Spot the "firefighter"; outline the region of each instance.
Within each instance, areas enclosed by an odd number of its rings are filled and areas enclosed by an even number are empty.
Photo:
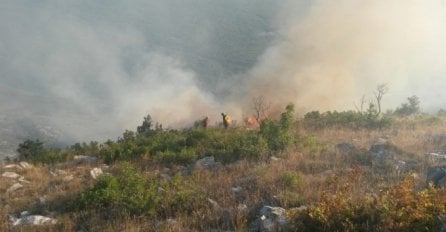
[[[223,119],[222,122],[223,120],[223,125],[225,129],[228,128],[231,123],[231,119],[230,116],[223,113],[221,113]]]

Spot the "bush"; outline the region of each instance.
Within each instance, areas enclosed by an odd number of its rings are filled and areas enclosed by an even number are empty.
[[[194,149],[184,148],[186,149],[183,149],[179,152],[175,152],[167,150],[168,151],[162,151],[157,153],[156,158],[158,161],[164,164],[178,164],[185,165],[190,164],[197,160],[197,156]]]
[[[188,214],[198,209],[206,207],[206,200],[207,194],[197,190],[199,189],[194,180],[194,176],[188,177],[183,177],[178,174],[173,177],[171,181],[161,181],[146,177],[129,163],[125,162],[119,166],[114,175],[105,175],[99,178],[93,188],[84,191],[70,204],[70,210],[93,210],[119,216],[130,214],[131,215],[142,215],[155,216],[163,218],[175,217],[178,214]]]
[[[305,114],[303,122],[305,128],[310,129],[321,129],[325,127],[345,127],[353,129],[367,128],[368,129],[379,129],[388,127],[393,123],[389,117],[380,117],[374,113],[365,113],[353,111],[334,112],[328,111],[322,114],[317,111],[313,111]]]
[[[109,210],[113,212],[127,212],[131,214],[149,214],[153,213],[159,201],[156,190],[157,190],[157,183],[153,181],[148,181],[129,163],[123,163],[119,168],[117,176],[113,176],[105,175],[100,178],[93,188],[84,192],[75,200],[74,207],[82,209],[102,209]]]
[[[399,184],[393,187],[380,191],[379,195],[372,193],[359,194],[354,191],[355,184],[359,179],[358,172],[353,172],[350,177],[350,181],[341,184],[336,177],[334,180],[334,192],[328,191],[323,192],[320,201],[308,207],[307,210],[291,215],[292,219],[292,226],[294,231],[434,231],[438,230],[441,223],[438,216],[446,213],[446,198],[442,197],[446,190],[425,189],[418,193],[415,189],[415,183],[413,177],[409,176]]]
[[[57,150],[53,149],[48,149],[43,146],[43,142],[36,140],[26,140],[18,146],[17,152],[19,153],[19,160],[29,161],[33,163],[52,164],[66,160],[66,155]]]
[[[285,190],[301,190],[303,187],[303,182],[302,178],[298,173],[290,171],[287,171],[278,176],[278,182],[282,187]]]
[[[414,95],[414,96],[407,98],[408,103],[404,103],[393,112],[394,115],[401,116],[407,116],[417,114],[420,112],[420,102],[418,97]]]

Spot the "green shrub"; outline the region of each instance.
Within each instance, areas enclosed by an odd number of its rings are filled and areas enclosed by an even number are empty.
[[[110,210],[116,212],[127,212],[131,214],[149,214],[153,213],[159,200],[156,190],[157,190],[157,184],[155,181],[146,179],[129,163],[123,163],[120,167],[116,176],[105,175],[101,177],[92,189],[87,190],[81,194],[74,204],[74,208],[87,209],[101,209]]]
[[[328,111],[322,114],[317,111],[313,111],[305,114],[303,122],[304,127],[311,129],[320,129],[326,127],[345,127],[355,129],[363,128],[372,129],[379,129],[388,127],[393,123],[389,117],[378,117],[378,115],[374,113],[367,113],[352,111],[335,112]]]
[[[175,152],[167,150],[168,151],[161,151],[156,154],[156,159],[160,162],[167,165],[170,164],[178,164],[185,165],[190,164],[197,160],[197,156],[194,149],[187,148],[183,148],[180,152]]]
[[[278,176],[278,182],[282,187],[285,190],[301,190],[303,187],[303,182],[302,178],[298,173],[290,171],[286,171]]]
[[[42,142],[38,140],[25,140],[23,143],[19,144],[17,151],[19,155],[19,160],[28,161],[33,163],[52,164],[66,160],[66,154],[62,153],[58,150],[54,149],[49,149],[44,147]]]
[[[282,152],[289,148],[294,142],[294,136],[292,132],[291,133],[291,128],[294,122],[294,105],[290,104],[286,107],[286,111],[281,114],[281,118],[278,122],[270,120],[265,120],[261,122],[260,129],[260,134],[266,141],[270,150],[273,152],[278,153]]]

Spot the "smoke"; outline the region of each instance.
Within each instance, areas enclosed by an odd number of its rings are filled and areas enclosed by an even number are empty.
[[[238,111],[237,104],[228,103],[227,98],[231,93],[230,83],[237,83],[236,76],[250,69],[272,40],[273,20],[279,7],[275,0],[253,2],[233,0],[214,2],[203,0],[181,1],[176,0],[156,1],[134,1],[126,3],[119,1],[110,1],[106,4],[77,0],[64,2],[44,1],[37,2],[15,1],[4,1],[0,10],[0,113],[6,117],[0,123],[9,125],[27,122],[25,127],[21,126],[21,131],[34,131],[38,128],[53,128],[66,142],[100,140],[117,137],[126,129],[134,130],[148,113],[165,127],[180,127],[192,125],[194,121],[209,115],[213,123],[220,121],[220,111]],[[1,139],[16,136],[13,129],[7,129]],[[21,140],[27,134],[19,132]],[[27,133],[32,137],[37,133]]]
[[[446,38],[446,3],[442,1],[393,0],[387,1],[346,0],[336,1],[321,0],[314,2],[304,16],[293,14],[294,7],[287,6],[279,31],[281,35],[274,45],[267,50],[250,74],[248,95],[264,94],[275,103],[294,102],[302,110],[352,109],[355,101],[359,101],[362,95],[373,98],[372,92],[380,83],[387,83],[391,91],[384,97],[384,105],[388,108],[397,106],[407,97],[415,94],[419,96],[425,109],[430,110],[443,106],[446,95],[442,88],[446,83],[444,75],[446,71],[445,61],[442,57],[446,56],[446,47],[443,42]]]
[[[442,88],[446,83],[446,67],[444,58],[446,54],[446,7],[443,1],[392,0],[288,1],[265,0],[259,1],[226,0],[222,1],[191,0],[139,1],[126,2],[110,0],[107,4],[76,0],[60,2],[46,1],[33,2],[3,1],[0,11],[0,103],[1,123],[17,124],[30,121],[27,127],[54,128],[55,134],[67,141],[101,140],[118,136],[126,129],[134,130],[148,113],[165,127],[179,127],[191,125],[196,120],[209,115],[212,125],[220,120],[220,112],[225,112],[239,120],[251,112],[251,98],[261,95],[282,110],[286,103],[295,103],[301,113],[309,110],[352,109],[364,93],[370,98],[377,84],[388,83],[390,92],[383,98],[385,108],[395,107],[411,95],[419,96],[425,109],[443,108],[446,95]],[[8,129],[8,136],[15,130]]]

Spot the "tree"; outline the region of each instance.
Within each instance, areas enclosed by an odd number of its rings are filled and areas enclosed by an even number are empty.
[[[264,97],[265,96],[260,96],[253,98],[252,102],[255,115],[254,116],[258,124],[260,125],[262,121],[268,118],[268,115],[271,105],[269,102],[268,103]]]
[[[412,96],[407,98],[408,102],[403,104],[395,110],[394,114],[396,115],[403,116],[407,116],[419,113],[420,111],[420,103],[419,98],[415,95]]]
[[[43,142],[42,142],[38,140],[31,140],[27,139],[23,143],[19,144],[17,151],[19,155],[19,160],[33,160],[37,158],[42,155],[45,151],[45,150],[43,146]]]
[[[142,125],[137,127],[137,131],[138,133],[142,133],[149,132],[151,130],[152,124],[153,123],[152,118],[150,114],[148,114],[144,119]]]
[[[381,104],[383,96],[388,92],[388,88],[387,84],[382,84],[378,85],[374,93],[376,101],[377,111],[377,116],[381,114]]]

